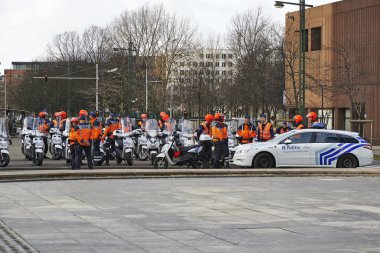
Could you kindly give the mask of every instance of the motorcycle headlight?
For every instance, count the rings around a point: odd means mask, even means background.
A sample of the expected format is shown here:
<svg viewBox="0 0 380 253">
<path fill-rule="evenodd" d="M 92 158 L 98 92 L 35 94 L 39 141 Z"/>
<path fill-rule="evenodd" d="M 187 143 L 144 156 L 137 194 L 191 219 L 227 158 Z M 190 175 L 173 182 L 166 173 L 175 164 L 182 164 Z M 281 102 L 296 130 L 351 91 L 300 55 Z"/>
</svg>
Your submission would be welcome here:
<svg viewBox="0 0 380 253">
<path fill-rule="evenodd" d="M 44 147 L 44 144 L 42 139 L 34 139 L 33 142 L 35 143 L 35 147 L 37 148 L 41 148 Z"/>
</svg>

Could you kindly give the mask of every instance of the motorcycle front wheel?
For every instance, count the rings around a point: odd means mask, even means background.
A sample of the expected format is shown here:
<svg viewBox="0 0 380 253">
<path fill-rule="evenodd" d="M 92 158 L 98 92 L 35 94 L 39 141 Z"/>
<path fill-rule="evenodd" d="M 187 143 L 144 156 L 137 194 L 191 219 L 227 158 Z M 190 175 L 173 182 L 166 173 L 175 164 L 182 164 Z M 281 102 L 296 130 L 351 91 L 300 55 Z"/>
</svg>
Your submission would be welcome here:
<svg viewBox="0 0 380 253">
<path fill-rule="evenodd" d="M 44 156 L 44 154 L 42 153 L 37 153 L 37 166 L 41 166 L 43 162 Z"/>
<path fill-rule="evenodd" d="M 9 155 L 4 153 L 5 154 L 1 154 L 2 158 L 0 160 L 0 167 L 5 167 L 9 164 L 10 160 L 10 156 Z"/>
<path fill-rule="evenodd" d="M 165 157 L 161 158 L 163 157 L 159 157 L 154 160 L 154 168 L 157 169 L 167 169 L 168 167 L 168 162 L 166 158 Z"/>
<path fill-rule="evenodd" d="M 62 150 L 60 149 L 56 149 L 55 152 L 53 152 L 52 156 L 54 160 L 60 160 L 62 157 Z"/>
<path fill-rule="evenodd" d="M 144 161 L 148 159 L 150 157 L 148 157 L 149 155 L 147 150 L 143 149 L 141 149 L 138 155 L 139 159 L 142 161 Z"/>
</svg>

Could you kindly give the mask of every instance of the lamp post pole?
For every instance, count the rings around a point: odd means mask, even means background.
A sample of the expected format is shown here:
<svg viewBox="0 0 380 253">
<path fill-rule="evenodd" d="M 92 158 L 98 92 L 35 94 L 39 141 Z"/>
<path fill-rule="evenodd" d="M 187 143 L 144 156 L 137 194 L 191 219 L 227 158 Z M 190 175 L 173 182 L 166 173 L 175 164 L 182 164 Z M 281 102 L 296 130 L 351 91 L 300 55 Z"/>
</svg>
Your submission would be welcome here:
<svg viewBox="0 0 380 253">
<path fill-rule="evenodd" d="M 306 67 L 306 57 L 305 53 L 308 45 L 306 45 L 305 14 L 305 7 L 313 7 L 313 5 L 306 4 L 304 0 L 300 0 L 299 3 L 286 2 L 282 1 L 275 1 L 275 8 L 283 8 L 284 4 L 297 5 L 299 6 L 300 25 L 299 28 L 300 40 L 299 59 L 300 57 L 299 64 L 299 86 L 300 84 L 299 93 L 299 114 L 305 119 L 305 101 L 306 79 L 306 73 L 305 75 Z"/>
<path fill-rule="evenodd" d="M 148 81 L 147 66 L 145 69 L 145 74 L 146 86 L 145 84 L 146 92 L 145 90 L 146 94 L 146 100 L 145 103 L 146 101 L 145 109 L 147 114 L 148 112 Z"/>
</svg>

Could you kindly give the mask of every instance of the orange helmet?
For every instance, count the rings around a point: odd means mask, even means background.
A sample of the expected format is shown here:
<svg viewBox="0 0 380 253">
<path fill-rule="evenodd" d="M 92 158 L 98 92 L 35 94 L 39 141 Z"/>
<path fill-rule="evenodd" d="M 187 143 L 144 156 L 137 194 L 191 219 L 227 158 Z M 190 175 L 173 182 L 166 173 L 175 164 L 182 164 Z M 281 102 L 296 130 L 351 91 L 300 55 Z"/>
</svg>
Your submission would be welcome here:
<svg viewBox="0 0 380 253">
<path fill-rule="evenodd" d="M 297 115 L 293 117 L 294 120 L 296 124 L 302 122 L 303 121 L 303 117 L 301 115 Z"/>
<path fill-rule="evenodd" d="M 316 121 L 317 117 L 317 114 L 314 112 L 309 112 L 306 117 L 311 119 L 312 121 Z"/>
<path fill-rule="evenodd" d="M 162 112 L 161 111 L 159 115 L 161 116 L 159 117 L 164 117 L 166 114 L 167 113 L 163 111 Z"/>
<path fill-rule="evenodd" d="M 85 110 L 83 109 L 79 111 L 79 117 L 83 116 L 87 117 L 88 116 L 88 112 Z"/>
<path fill-rule="evenodd" d="M 42 111 L 43 112 L 40 112 L 38 116 L 41 118 L 42 118 L 48 115 L 47 113 Z"/>
<path fill-rule="evenodd" d="M 61 116 L 61 112 L 55 112 L 54 114 L 54 118 L 57 117 Z"/>
<path fill-rule="evenodd" d="M 207 114 L 205 117 L 205 121 L 208 122 L 212 122 L 210 121 L 214 120 L 214 116 L 211 114 Z"/>
<path fill-rule="evenodd" d="M 217 120 L 221 120 L 221 114 L 220 113 L 216 113 L 214 116 L 214 119 Z"/>
<path fill-rule="evenodd" d="M 73 122 L 71 123 L 76 122 L 78 123 L 79 119 L 78 121 L 78 118 L 74 117 L 72 118 L 71 118 L 70 122 Z"/>
<path fill-rule="evenodd" d="M 166 121 L 171 118 L 170 117 L 170 116 L 166 114 L 161 118 L 165 121 Z"/>
<path fill-rule="evenodd" d="M 147 115 L 148 114 L 141 114 L 141 119 L 148 118 Z"/>
<path fill-rule="evenodd" d="M 60 113 L 61 119 L 66 119 L 67 115 L 65 111 L 61 111 Z"/>
</svg>

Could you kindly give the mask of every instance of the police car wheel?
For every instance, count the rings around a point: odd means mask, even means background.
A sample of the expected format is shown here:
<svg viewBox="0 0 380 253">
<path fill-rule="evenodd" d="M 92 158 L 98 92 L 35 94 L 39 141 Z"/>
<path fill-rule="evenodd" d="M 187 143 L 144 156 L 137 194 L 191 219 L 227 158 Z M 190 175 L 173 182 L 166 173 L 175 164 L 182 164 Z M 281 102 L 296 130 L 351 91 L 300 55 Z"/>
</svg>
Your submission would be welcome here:
<svg viewBox="0 0 380 253">
<path fill-rule="evenodd" d="M 340 168 L 354 168 L 358 167 L 358 162 L 355 156 L 354 156 L 350 154 L 345 154 L 347 155 L 343 155 L 338 161 L 337 167 Z"/>
<path fill-rule="evenodd" d="M 254 168 L 272 168 L 275 166 L 275 162 L 273 157 L 268 153 L 260 153 L 254 158 L 253 165 Z"/>
</svg>

